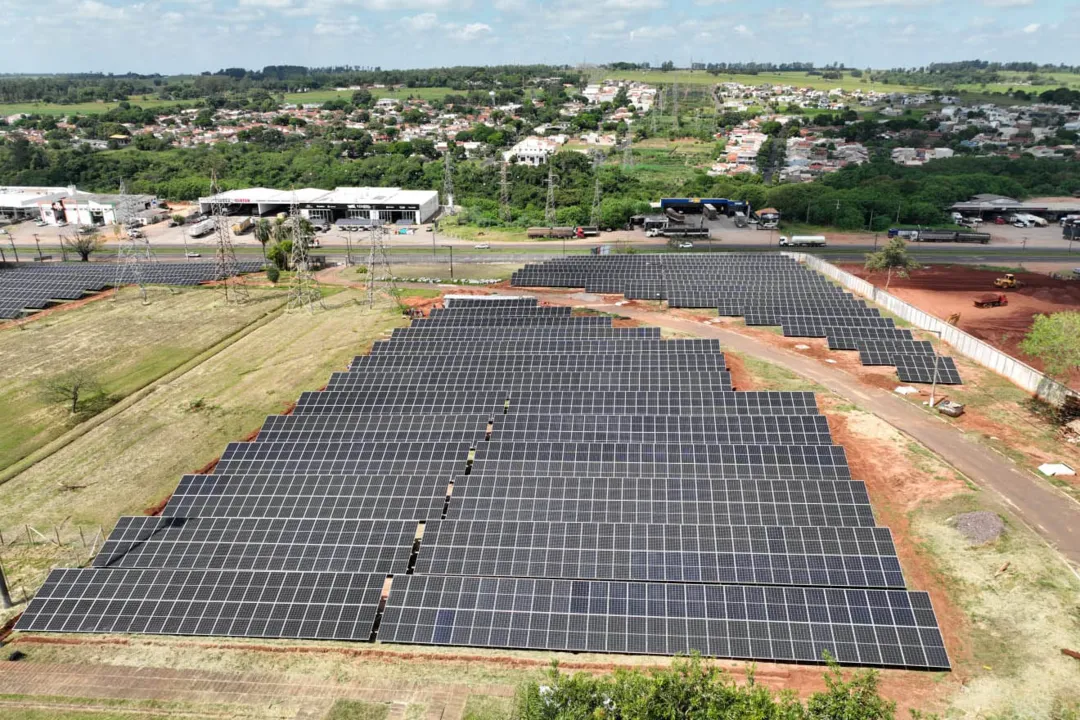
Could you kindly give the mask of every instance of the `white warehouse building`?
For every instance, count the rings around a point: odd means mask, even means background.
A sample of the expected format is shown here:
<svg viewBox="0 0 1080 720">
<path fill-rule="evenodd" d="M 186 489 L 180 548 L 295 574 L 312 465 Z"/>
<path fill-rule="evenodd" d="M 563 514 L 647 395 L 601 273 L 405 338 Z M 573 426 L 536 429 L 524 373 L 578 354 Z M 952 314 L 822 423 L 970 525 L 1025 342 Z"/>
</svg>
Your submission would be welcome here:
<svg viewBox="0 0 1080 720">
<path fill-rule="evenodd" d="M 199 198 L 200 212 L 211 213 L 215 202 L 225 205 L 228 214 L 233 216 L 270 217 L 289 210 L 294 198 L 302 216 L 316 222 L 332 223 L 344 219 L 377 219 L 386 223 L 417 224 L 428 222 L 438 213 L 439 197 L 436 191 L 393 188 L 343 187 L 331 191 L 315 188 L 307 188 L 286 191 L 264 188 L 253 188 L 225 191 L 214 197 Z"/>
</svg>

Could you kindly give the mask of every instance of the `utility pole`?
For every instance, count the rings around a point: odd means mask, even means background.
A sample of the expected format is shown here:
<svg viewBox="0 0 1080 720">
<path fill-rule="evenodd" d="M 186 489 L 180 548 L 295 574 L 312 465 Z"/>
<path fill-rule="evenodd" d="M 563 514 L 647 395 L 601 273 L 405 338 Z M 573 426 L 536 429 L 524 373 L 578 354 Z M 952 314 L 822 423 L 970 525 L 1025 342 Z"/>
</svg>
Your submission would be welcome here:
<svg viewBox="0 0 1080 720">
<path fill-rule="evenodd" d="M 602 162 L 602 154 L 598 151 L 593 154 L 594 190 L 591 212 L 590 215 L 590 224 L 594 227 L 600 228 L 601 220 L 601 200 L 602 194 L 601 179 L 599 173 L 599 169 Z"/>
<path fill-rule="evenodd" d="M 13 236 L 9 235 L 9 240 L 12 250 L 14 254 L 15 262 L 18 263 L 19 259 L 16 247 L 14 241 Z"/>
<path fill-rule="evenodd" d="M 455 215 L 453 175 L 453 158 L 452 147 L 449 141 L 447 143 L 447 149 L 444 155 L 444 176 L 443 180 L 444 208 L 444 213 L 448 215 Z"/>
<path fill-rule="evenodd" d="M 294 191 L 291 196 L 289 221 L 291 228 L 292 249 L 290 258 L 293 272 L 286 309 L 290 311 L 297 309 L 305 309 L 314 314 L 317 303 L 320 308 L 325 309 L 319 284 L 310 267 L 308 252 L 309 238 L 301 222 L 298 200 Z"/>
<path fill-rule="evenodd" d="M 11 608 L 13 604 L 8 587 L 5 573 L 2 564 L 0 564 L 0 608 L 7 609 Z"/>
<path fill-rule="evenodd" d="M 673 127 L 677 130 L 679 127 L 679 116 L 678 93 L 678 83 L 674 82 L 672 87 L 673 103 Z"/>
<path fill-rule="evenodd" d="M 216 268 L 215 277 L 224 294 L 226 301 L 245 302 L 250 298 L 246 286 L 238 282 L 239 269 L 234 247 L 231 240 L 226 207 L 221 197 L 221 190 L 216 177 L 216 171 L 211 172 L 211 203 L 217 242 L 215 257 Z"/>
<path fill-rule="evenodd" d="M 453 245 L 446 244 L 442 246 L 450 250 L 450 278 L 453 283 L 454 279 L 453 253 Z"/>
<path fill-rule="evenodd" d="M 508 174 L 508 163 L 505 159 L 500 166 L 500 216 L 502 221 L 507 224 L 511 223 L 512 216 L 510 204 L 510 188 Z"/>
<path fill-rule="evenodd" d="M 896 224 L 899 224 L 900 220 L 901 204 L 903 203 L 899 202 L 898 203 L 896 218 Z"/>
<path fill-rule="evenodd" d="M 932 410 L 936 403 L 935 399 L 936 387 L 938 380 L 938 363 L 939 357 L 935 352 L 934 359 L 934 370 L 932 382 L 932 387 L 929 402 L 929 406 Z"/>
<path fill-rule="evenodd" d="M 44 260 L 42 252 L 40 246 L 40 241 L 38 233 L 34 233 L 33 236 L 36 246 L 39 258 L 39 262 Z"/>
</svg>

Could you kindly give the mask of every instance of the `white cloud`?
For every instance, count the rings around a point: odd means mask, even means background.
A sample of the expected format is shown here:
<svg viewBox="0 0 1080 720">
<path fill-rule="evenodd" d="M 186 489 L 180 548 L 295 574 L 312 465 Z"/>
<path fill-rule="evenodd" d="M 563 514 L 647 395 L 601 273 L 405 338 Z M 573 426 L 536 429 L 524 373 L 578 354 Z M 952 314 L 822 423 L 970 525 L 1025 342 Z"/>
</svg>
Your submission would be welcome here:
<svg viewBox="0 0 1080 720">
<path fill-rule="evenodd" d="M 275 9 L 283 9 L 292 6 L 292 0 L 238 0 L 238 5 L 244 7 L 257 7 Z"/>
<path fill-rule="evenodd" d="M 124 8 L 111 6 L 95 0 L 83 0 L 77 7 L 76 11 L 77 15 L 84 18 L 88 18 L 108 20 L 115 20 L 124 15 Z"/>
<path fill-rule="evenodd" d="M 889 6 L 898 7 L 919 7 L 938 4 L 939 0 L 826 0 L 826 5 L 833 8 L 850 9 L 881 7 Z"/>
<path fill-rule="evenodd" d="M 671 39 L 677 37 L 678 34 L 673 27 L 666 25 L 651 25 L 639 27 L 629 33 L 629 38 L 631 42 L 638 41 L 651 41 Z"/>
<path fill-rule="evenodd" d="M 970 25 L 975 28 L 983 28 L 996 24 L 996 18 L 989 16 L 973 16 L 970 21 Z"/>
<path fill-rule="evenodd" d="M 809 26 L 812 22 L 812 18 L 810 14 L 805 12 L 801 13 L 790 8 L 784 7 L 780 7 L 767 15 L 765 23 L 771 28 L 778 29 L 792 29 Z"/>
<path fill-rule="evenodd" d="M 665 0 L 603 0 L 599 5 L 607 9 L 614 10 L 629 10 L 633 11 L 659 9 L 667 7 Z"/>
<path fill-rule="evenodd" d="M 694 4 L 700 6 L 710 6 L 729 3 L 734 0 L 694 0 Z"/>
<path fill-rule="evenodd" d="M 437 10 L 451 8 L 461 8 L 468 7 L 472 3 L 467 1 L 443 0 L 362 0 L 362 5 L 369 10 L 380 11 L 409 10 Z"/>
<path fill-rule="evenodd" d="M 360 38 L 368 36 L 370 31 L 367 23 L 362 23 L 357 16 L 348 16 L 350 17 L 333 20 L 321 21 L 316 24 L 313 29 L 313 33 L 317 35 L 334 36 L 352 36 Z"/>
<path fill-rule="evenodd" d="M 1034 4 L 1034 0 L 982 0 L 982 4 L 988 7 L 1001 8 L 1029 6 Z"/>
<path fill-rule="evenodd" d="M 422 13 L 414 16 L 402 18 L 400 22 L 407 30 L 413 32 L 423 32 L 428 31 L 436 27 L 438 23 L 438 19 L 436 13 Z"/>
<path fill-rule="evenodd" d="M 166 23 L 179 23 L 183 21 L 185 17 L 183 14 L 176 12 L 171 11 L 165 13 L 161 16 L 161 20 Z"/>
<path fill-rule="evenodd" d="M 1023 32 L 1029 34 L 1037 32 L 1041 26 L 1039 23 L 1033 23 L 1028 25 L 1023 28 Z"/>
<path fill-rule="evenodd" d="M 746 25 L 740 24 L 733 27 L 732 30 L 737 34 L 741 36 L 748 37 L 752 37 L 754 34 Z"/>
<path fill-rule="evenodd" d="M 495 0 L 493 4 L 494 9 L 500 12 L 518 12 L 524 10 L 526 4 L 524 0 Z"/>
<path fill-rule="evenodd" d="M 488 36 L 492 33 L 492 28 L 488 25 L 484 23 L 472 23 L 464 25 L 448 25 L 449 35 L 452 39 L 462 42 L 473 42 Z"/>
</svg>

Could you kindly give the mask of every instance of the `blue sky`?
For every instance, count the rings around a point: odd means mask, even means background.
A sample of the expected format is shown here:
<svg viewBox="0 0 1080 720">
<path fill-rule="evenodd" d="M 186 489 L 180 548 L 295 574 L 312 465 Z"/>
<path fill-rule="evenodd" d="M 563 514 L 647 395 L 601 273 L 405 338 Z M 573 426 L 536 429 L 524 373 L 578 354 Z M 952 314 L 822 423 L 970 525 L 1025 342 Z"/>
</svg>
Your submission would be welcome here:
<svg viewBox="0 0 1080 720">
<path fill-rule="evenodd" d="M 332 65 L 342 64 L 399 67 L 538 62 L 560 63 L 673 60 L 680 65 L 697 61 L 838 61 L 861 67 L 913 66 L 929 62 L 977 58 L 1080 64 L 1080 4 L 1059 0 L 621 0 L 139 0 L 0 0 L 0 33 L 7 47 L 0 57 L 0 72 L 126 71 L 180 73 L 235 66 L 258 68 L 268 64 Z"/>
</svg>

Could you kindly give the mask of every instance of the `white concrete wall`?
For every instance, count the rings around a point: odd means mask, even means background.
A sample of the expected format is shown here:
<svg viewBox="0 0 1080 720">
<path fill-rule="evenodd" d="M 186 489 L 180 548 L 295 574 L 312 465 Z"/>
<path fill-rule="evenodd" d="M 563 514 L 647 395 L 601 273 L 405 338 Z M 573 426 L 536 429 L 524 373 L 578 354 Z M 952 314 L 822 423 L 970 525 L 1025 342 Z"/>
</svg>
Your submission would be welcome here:
<svg viewBox="0 0 1080 720">
<path fill-rule="evenodd" d="M 1060 406 L 1068 395 L 1079 395 L 1066 386 L 1051 379 L 1035 369 L 948 323 L 911 305 L 863 280 L 813 255 L 795 252 L 785 254 L 830 278 L 857 294 L 869 299 L 902 319 L 923 330 L 935 333 L 958 353 L 1003 376 L 1025 390 L 1053 405 Z"/>
</svg>

